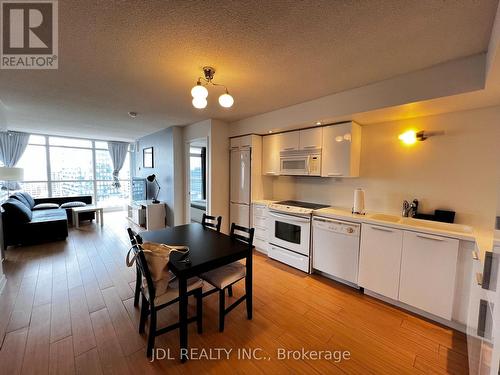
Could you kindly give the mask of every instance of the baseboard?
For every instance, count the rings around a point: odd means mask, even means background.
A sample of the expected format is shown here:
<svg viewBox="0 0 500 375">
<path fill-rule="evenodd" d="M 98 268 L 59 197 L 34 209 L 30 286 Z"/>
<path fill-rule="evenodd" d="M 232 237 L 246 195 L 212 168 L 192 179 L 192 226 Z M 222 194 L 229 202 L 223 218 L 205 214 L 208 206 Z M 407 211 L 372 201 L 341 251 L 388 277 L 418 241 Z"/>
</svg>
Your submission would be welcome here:
<svg viewBox="0 0 500 375">
<path fill-rule="evenodd" d="M 408 311 L 415 314 L 443 325 L 454 329 L 461 332 L 466 333 L 466 327 L 464 324 L 454 321 L 450 321 L 437 316 L 427 312 L 406 304 L 381 295 L 375 292 L 365 289 L 364 292 L 365 294 L 375 298 L 383 301 L 387 303 Z"/>
</svg>

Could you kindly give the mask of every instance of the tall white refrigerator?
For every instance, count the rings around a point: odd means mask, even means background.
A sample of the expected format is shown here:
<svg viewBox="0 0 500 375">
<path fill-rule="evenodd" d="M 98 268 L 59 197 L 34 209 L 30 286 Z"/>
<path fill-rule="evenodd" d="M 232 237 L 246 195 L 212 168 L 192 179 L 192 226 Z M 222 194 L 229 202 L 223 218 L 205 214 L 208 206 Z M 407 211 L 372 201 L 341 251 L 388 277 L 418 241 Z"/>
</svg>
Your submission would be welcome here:
<svg viewBox="0 0 500 375">
<path fill-rule="evenodd" d="M 246 227 L 250 227 L 250 214 L 251 192 L 251 149 L 246 147 L 231 147 L 230 166 L 230 171 L 231 175 L 230 184 L 230 222 Z"/>
</svg>

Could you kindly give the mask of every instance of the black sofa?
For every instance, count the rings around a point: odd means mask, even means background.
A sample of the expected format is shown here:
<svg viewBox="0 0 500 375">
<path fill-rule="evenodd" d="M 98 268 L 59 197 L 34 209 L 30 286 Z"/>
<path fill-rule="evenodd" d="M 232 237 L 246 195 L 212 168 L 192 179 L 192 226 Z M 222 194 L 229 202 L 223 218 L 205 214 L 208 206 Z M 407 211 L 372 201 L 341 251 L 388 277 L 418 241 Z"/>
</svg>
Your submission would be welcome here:
<svg viewBox="0 0 500 375">
<path fill-rule="evenodd" d="M 77 196 L 63 197 L 41 198 L 35 198 L 34 201 L 35 205 L 50 203 L 56 204 L 60 206 L 65 203 L 76 202 L 81 202 L 85 203 L 89 205 L 93 203 L 92 200 L 92 196 L 88 195 L 84 196 Z M 95 212 L 84 212 L 79 214 L 79 220 L 82 221 L 86 220 L 90 220 L 90 221 L 95 219 Z M 68 224 L 72 225 L 72 219 L 73 221 L 72 212 L 72 208 L 65 208 L 67 215 Z"/>
<path fill-rule="evenodd" d="M 28 193 L 16 193 L 8 198 L 2 205 L 2 218 L 4 249 L 8 246 L 33 244 L 42 242 L 58 240 L 64 240 L 68 235 L 68 218 L 72 218 L 71 208 L 58 208 L 61 204 L 71 202 L 82 202 L 88 204 L 92 203 L 92 196 L 79 196 L 59 198 L 51 198 L 33 199 Z M 84 220 L 92 220 L 95 214 L 85 215 L 83 214 L 79 216 Z M 42 204 L 52 203 L 54 208 L 36 206 Z"/>
</svg>

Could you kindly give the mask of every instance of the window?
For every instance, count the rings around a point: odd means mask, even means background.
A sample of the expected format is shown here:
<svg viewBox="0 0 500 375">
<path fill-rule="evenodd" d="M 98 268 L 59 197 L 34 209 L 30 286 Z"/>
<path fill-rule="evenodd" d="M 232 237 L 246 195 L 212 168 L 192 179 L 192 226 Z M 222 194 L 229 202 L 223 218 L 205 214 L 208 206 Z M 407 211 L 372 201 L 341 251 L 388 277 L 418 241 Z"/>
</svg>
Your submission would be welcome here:
<svg viewBox="0 0 500 375">
<path fill-rule="evenodd" d="M 44 146 L 29 144 L 26 149 L 21 158 L 18 162 L 16 166 L 24 169 L 24 181 L 47 181 L 47 168 L 46 151 L 46 147 Z"/>
<path fill-rule="evenodd" d="M 92 149 L 83 149 L 56 147 L 50 147 L 51 179 L 55 181 L 74 180 L 93 180 L 93 172 Z"/>
<path fill-rule="evenodd" d="M 107 207 L 113 207 L 124 206 L 128 201 L 130 196 L 131 160 L 129 153 L 119 174 L 121 188 L 115 188 L 112 183 L 113 165 L 107 147 L 107 142 L 73 138 L 31 135 L 29 139 L 29 143 L 17 166 L 24 168 L 25 177 L 21 185 L 24 190 L 35 197 L 45 197 L 52 196 L 57 197 L 79 195 L 92 195 L 95 202 Z"/>
<path fill-rule="evenodd" d="M 190 147 L 190 189 L 191 201 L 206 200 L 206 148 L 202 147 Z"/>
</svg>

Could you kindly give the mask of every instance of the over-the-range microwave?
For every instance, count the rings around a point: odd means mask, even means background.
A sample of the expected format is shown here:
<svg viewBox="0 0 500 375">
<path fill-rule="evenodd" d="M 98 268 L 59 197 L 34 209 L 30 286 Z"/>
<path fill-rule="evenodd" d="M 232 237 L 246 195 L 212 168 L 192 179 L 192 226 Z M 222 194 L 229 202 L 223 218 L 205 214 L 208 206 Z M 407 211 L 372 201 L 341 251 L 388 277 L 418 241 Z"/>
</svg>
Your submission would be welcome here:
<svg viewBox="0 0 500 375">
<path fill-rule="evenodd" d="M 312 150 L 310 151 L 284 151 L 280 152 L 280 174 L 283 175 L 316 176 L 321 176 L 321 150 Z"/>
</svg>

